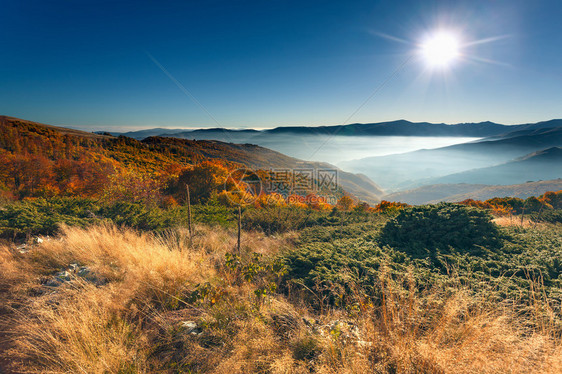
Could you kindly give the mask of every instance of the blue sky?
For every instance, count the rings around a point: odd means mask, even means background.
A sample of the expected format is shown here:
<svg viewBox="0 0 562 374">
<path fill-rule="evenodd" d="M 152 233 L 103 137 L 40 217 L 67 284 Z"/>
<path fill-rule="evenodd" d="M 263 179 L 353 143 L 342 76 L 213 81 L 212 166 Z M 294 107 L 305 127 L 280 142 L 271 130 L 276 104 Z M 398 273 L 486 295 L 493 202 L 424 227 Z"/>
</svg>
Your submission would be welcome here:
<svg viewBox="0 0 562 374">
<path fill-rule="evenodd" d="M 95 129 L 128 129 L 148 127 L 244 127 L 263 128 L 288 125 L 328 125 L 349 122 L 374 122 L 398 119 L 451 123 L 489 120 L 508 124 L 532 122 L 562 117 L 562 1 L 485 0 L 461 1 L 231 1 L 175 1 L 1 0 L 0 113 L 45 123 Z M 430 69 L 415 51 L 426 34 L 438 29 L 452 30 L 466 46 L 461 49 L 463 57 L 444 70 Z M 375 90 L 375 95 L 353 117 L 349 118 Z M 412 55 L 411 59 L 395 74 L 397 68 Z"/>
</svg>

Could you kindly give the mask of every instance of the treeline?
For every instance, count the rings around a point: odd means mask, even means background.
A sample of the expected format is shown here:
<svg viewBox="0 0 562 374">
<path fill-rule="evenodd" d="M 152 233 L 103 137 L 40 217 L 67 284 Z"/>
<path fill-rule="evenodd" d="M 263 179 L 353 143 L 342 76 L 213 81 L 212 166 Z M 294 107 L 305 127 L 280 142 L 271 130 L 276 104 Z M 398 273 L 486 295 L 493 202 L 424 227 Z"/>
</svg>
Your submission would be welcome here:
<svg viewBox="0 0 562 374">
<path fill-rule="evenodd" d="M 537 197 L 533 196 L 524 199 L 513 197 L 492 198 L 484 201 L 469 199 L 459 202 L 459 204 L 476 207 L 483 209 L 490 210 L 494 215 L 499 216 L 524 215 L 527 214 L 534 215 L 536 219 L 541 219 L 541 214 L 552 215 L 551 211 L 562 210 L 562 190 L 557 192 L 551 191 L 547 192 Z"/>
</svg>

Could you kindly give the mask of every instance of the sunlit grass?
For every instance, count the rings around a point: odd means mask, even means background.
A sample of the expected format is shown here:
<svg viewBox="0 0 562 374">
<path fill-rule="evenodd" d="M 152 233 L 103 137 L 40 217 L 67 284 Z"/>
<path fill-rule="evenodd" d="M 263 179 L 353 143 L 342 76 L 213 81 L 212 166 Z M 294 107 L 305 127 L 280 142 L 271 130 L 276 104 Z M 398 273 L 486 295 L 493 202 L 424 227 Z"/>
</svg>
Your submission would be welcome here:
<svg viewBox="0 0 562 374">
<path fill-rule="evenodd" d="M 455 290 L 434 286 L 418 293 L 407 273 L 399 282 L 382 270 L 375 286 L 381 292 L 382 302 L 374 305 L 367 300 L 348 310 L 337 308 L 314 309 L 295 294 L 268 296 L 262 303 L 256 300 L 253 283 L 243 281 L 225 266 L 224 255 L 235 248 L 236 236 L 228 230 L 199 226 L 193 239 L 182 228 L 156 235 L 108 226 L 98 226 L 86 229 L 64 228 L 58 238 L 43 243 L 26 254 L 21 254 L 9 245 L 0 246 L 0 309 L 3 313 L 0 342 L 8 342 L 2 355 L 19 371 L 48 373 L 179 373 L 198 372 L 221 373 L 308 373 L 312 370 L 321 373 L 507 373 L 556 373 L 562 371 L 562 347 L 556 330 L 548 325 L 538 325 L 533 314 L 521 314 L 516 305 L 507 303 L 500 305 L 460 284 Z M 258 233 L 243 233 L 243 253 L 259 252 L 267 257 L 291 249 L 294 233 L 268 237 Z M 77 279 L 50 291 L 40 283 L 71 263 L 88 266 L 96 276 L 106 281 L 98 284 Z M 215 302 L 191 303 L 185 295 L 205 281 L 222 288 L 223 296 Z M 204 331 L 199 335 L 190 334 L 181 327 L 181 321 L 195 321 Z M 534 301 L 539 311 L 544 300 L 538 296 Z"/>
</svg>

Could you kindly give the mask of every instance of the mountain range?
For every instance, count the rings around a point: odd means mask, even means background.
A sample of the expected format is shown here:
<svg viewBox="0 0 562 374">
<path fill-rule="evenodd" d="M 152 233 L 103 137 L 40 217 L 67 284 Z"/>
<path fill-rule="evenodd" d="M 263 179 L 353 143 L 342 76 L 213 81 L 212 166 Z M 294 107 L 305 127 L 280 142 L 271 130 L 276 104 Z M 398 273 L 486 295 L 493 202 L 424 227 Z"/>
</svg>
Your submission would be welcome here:
<svg viewBox="0 0 562 374">
<path fill-rule="evenodd" d="M 313 127 L 309 126 L 285 126 L 262 130 L 255 130 L 251 129 L 237 130 L 222 128 L 194 129 L 165 129 L 159 128 L 121 133 L 112 133 L 116 135 L 123 135 L 138 139 L 156 135 L 161 136 L 170 135 L 177 137 L 197 138 L 203 136 L 225 136 L 249 136 L 291 134 L 306 135 L 371 136 L 438 136 L 461 137 L 488 137 L 511 133 L 515 131 L 529 131 L 535 129 L 549 128 L 562 126 L 562 118 L 548 121 L 528 124 L 514 125 L 505 125 L 492 122 L 466 123 L 453 124 L 420 122 L 412 122 L 405 120 L 401 120 L 373 123 L 326 126 Z"/>
<path fill-rule="evenodd" d="M 530 181 L 550 180 L 562 177 L 560 150 L 562 146 L 562 119 L 515 125 L 506 125 L 490 122 L 450 124 L 406 121 L 400 120 L 387 122 L 314 127 L 298 126 L 277 128 L 265 130 L 232 130 L 219 128 L 190 130 L 173 130 L 163 134 L 161 129 L 143 130 L 124 134 L 140 138 L 150 133 L 166 136 L 199 139 L 218 139 L 260 144 L 268 146 L 280 142 L 294 142 L 298 150 L 314 144 L 303 139 L 314 137 L 328 141 L 337 136 L 385 137 L 389 136 L 412 137 L 472 137 L 472 141 L 433 149 L 421 149 L 417 151 L 356 159 L 337 163 L 344 170 L 363 174 L 385 189 L 392 191 L 410 190 L 422 186 L 430 186 L 442 192 L 436 197 L 463 196 L 487 188 L 494 192 L 493 185 L 516 185 Z M 402 195 L 387 194 L 385 198 L 397 197 Z M 428 202 L 432 199 L 421 199 Z"/>
</svg>

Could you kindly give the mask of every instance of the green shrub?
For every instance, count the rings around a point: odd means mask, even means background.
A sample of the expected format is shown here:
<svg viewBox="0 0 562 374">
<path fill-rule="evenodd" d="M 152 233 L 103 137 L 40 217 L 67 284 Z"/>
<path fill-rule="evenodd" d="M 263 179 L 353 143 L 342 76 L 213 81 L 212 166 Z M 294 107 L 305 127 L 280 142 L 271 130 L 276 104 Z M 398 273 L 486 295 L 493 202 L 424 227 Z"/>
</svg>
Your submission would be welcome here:
<svg viewBox="0 0 562 374">
<path fill-rule="evenodd" d="M 167 210 L 155 207 L 150 207 L 142 203 L 120 202 L 102 207 L 99 211 L 100 215 L 111 220 L 116 224 L 130 227 L 141 230 L 160 230 L 180 224 L 183 220 L 181 216 L 177 210 Z"/>
<path fill-rule="evenodd" d="M 318 339 L 313 336 L 309 335 L 305 335 L 304 337 L 299 337 L 293 342 L 292 347 L 293 355 L 294 359 L 302 361 L 310 361 L 317 357 L 322 351 L 322 349 L 318 340 Z"/>
<path fill-rule="evenodd" d="M 243 228 L 249 230 L 255 230 L 262 231 L 268 235 L 285 232 L 293 230 L 297 230 L 314 224 L 319 218 L 326 215 L 325 213 L 294 207 L 275 207 L 273 208 L 267 208 L 257 209 L 251 208 L 244 211 L 242 219 Z"/>
<path fill-rule="evenodd" d="M 312 304 L 321 305 L 341 303 L 348 306 L 357 300 L 359 290 L 376 303 L 380 296 L 377 285 L 383 268 L 386 275 L 398 281 L 408 272 L 421 290 L 437 284 L 456 286 L 459 282 L 476 292 L 491 292 L 500 299 L 531 300 L 532 289 L 543 286 L 545 294 L 558 300 L 562 298 L 562 240 L 562 231 L 555 227 L 523 228 L 519 227 L 499 228 L 492 223 L 488 215 L 475 209 L 443 204 L 410 209 L 383 225 L 377 221 L 338 226 L 317 226 L 301 230 L 297 248 L 283 255 L 288 271 L 283 286 L 285 290 L 298 291 Z M 425 231 L 418 230 L 413 223 L 420 222 Z"/>
<path fill-rule="evenodd" d="M 225 227 L 235 225 L 237 213 L 234 209 L 211 201 L 207 204 L 195 205 L 192 206 L 192 218 L 194 222 L 202 223 L 212 225 L 217 225 Z M 187 207 L 184 206 L 179 208 L 182 217 L 187 217 Z"/>
<path fill-rule="evenodd" d="M 543 211 L 540 215 L 536 213 L 532 215 L 533 220 L 541 222 L 554 223 L 562 223 L 562 209 L 556 209 L 554 210 L 550 209 L 552 210 L 547 210 Z"/>
<path fill-rule="evenodd" d="M 379 242 L 382 246 L 386 245 L 407 252 L 411 257 L 424 258 L 433 256 L 437 253 L 450 253 L 454 252 L 480 254 L 501 247 L 500 234 L 497 227 L 491 220 L 491 216 L 483 210 L 455 204 L 439 204 L 435 205 L 418 206 L 404 210 L 396 217 L 388 222 L 383 228 L 379 237 Z"/>
<path fill-rule="evenodd" d="M 96 223 L 105 221 L 141 230 L 162 230 L 170 227 L 187 224 L 187 207 L 161 208 L 140 203 L 122 202 L 115 202 L 109 203 L 97 200 L 80 198 L 52 198 L 50 199 L 39 199 L 15 202 L 0 208 L 0 237 L 9 239 L 22 238 L 32 235 L 51 235 L 55 233 L 61 224 L 84 227 Z M 224 226 L 232 225 L 235 221 L 235 214 L 231 208 L 215 205 L 194 205 L 192 209 L 192 217 L 194 222 L 223 225 Z"/>
<path fill-rule="evenodd" d="M 31 235 L 46 235 L 53 234 L 57 229 L 60 224 L 64 224 L 84 227 L 100 220 L 95 213 L 100 209 L 95 201 L 89 199 L 75 198 L 54 198 L 52 199 L 40 199 L 17 202 L 7 205 L 0 210 L 0 237 L 9 238 L 19 238 Z"/>
<path fill-rule="evenodd" d="M 301 230 L 312 227 L 336 227 L 347 226 L 351 224 L 380 221 L 381 219 L 380 215 L 370 213 L 359 210 L 360 209 L 345 212 L 336 210 L 328 211 L 318 211 L 310 209 L 304 209 L 296 207 L 274 207 L 257 209 L 251 208 L 245 210 L 242 217 L 243 228 L 249 230 L 259 230 L 269 235 L 284 232 Z"/>
<path fill-rule="evenodd" d="M 288 267 L 287 281 L 291 286 L 311 290 L 317 294 L 313 297 L 325 298 L 332 303 L 341 303 L 353 288 L 359 285 L 369 292 L 375 291 L 372 287 L 375 283 L 380 265 L 387 260 L 387 255 L 373 243 L 360 240 L 353 240 L 336 243 L 311 243 L 285 255 L 284 260 Z M 311 299 L 314 303 L 319 300 Z"/>
</svg>

